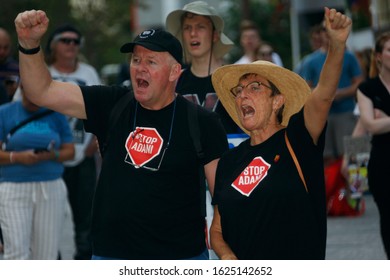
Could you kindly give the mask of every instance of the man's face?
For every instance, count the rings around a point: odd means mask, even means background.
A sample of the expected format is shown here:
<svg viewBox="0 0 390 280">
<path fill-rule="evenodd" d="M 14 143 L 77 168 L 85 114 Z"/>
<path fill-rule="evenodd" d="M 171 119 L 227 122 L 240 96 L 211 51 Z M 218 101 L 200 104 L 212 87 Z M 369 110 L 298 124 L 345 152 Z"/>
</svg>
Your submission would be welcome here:
<svg viewBox="0 0 390 280">
<path fill-rule="evenodd" d="M 209 56 L 211 50 L 212 44 L 212 40 L 217 40 L 214 35 L 212 22 L 210 18 L 207 17 L 189 13 L 184 19 L 182 25 L 182 29 L 183 43 L 184 47 L 187 51 L 193 57 L 201 57 L 206 55 Z"/>
<path fill-rule="evenodd" d="M 7 76 L 4 80 L 4 85 L 7 92 L 9 98 L 12 99 L 18 87 L 19 83 L 19 77 L 15 75 L 10 75 L 12 76 Z"/>
<path fill-rule="evenodd" d="M 170 55 L 168 52 L 155 52 L 141 46 L 136 45 L 133 50 L 133 54 L 130 61 L 130 74 L 134 91 L 134 95 L 137 101 L 139 101 L 143 107 L 150 109 L 158 109 L 164 107 L 167 97 L 171 99 L 172 92 L 172 88 L 168 85 L 178 77 L 173 77 L 172 73 L 174 65 L 178 65 Z"/>
<path fill-rule="evenodd" d="M 313 51 L 319 49 L 322 45 L 322 38 L 321 31 L 317 32 L 313 32 L 310 37 L 310 44 Z"/>
<path fill-rule="evenodd" d="M 0 63 L 3 63 L 8 57 L 10 55 L 11 47 L 10 37 L 6 34 L 4 32 L 0 31 Z"/>
<path fill-rule="evenodd" d="M 245 52 L 252 52 L 256 50 L 259 46 L 261 42 L 260 36 L 259 35 L 255 29 L 248 29 L 243 31 L 240 37 L 241 46 L 242 46 Z"/>
</svg>

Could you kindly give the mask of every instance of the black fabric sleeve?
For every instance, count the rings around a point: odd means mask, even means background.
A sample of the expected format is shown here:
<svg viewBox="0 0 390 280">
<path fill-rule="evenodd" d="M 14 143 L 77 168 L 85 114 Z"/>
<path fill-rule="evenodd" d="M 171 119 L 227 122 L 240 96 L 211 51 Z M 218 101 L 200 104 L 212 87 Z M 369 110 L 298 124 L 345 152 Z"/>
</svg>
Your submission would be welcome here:
<svg viewBox="0 0 390 280">
<path fill-rule="evenodd" d="M 202 107 L 199 113 L 199 121 L 202 147 L 204 151 L 205 157 L 202 164 L 206 164 L 218 158 L 220 158 L 223 153 L 229 149 L 226 133 L 222 125 L 219 115 L 213 112 L 206 111 Z"/>
</svg>

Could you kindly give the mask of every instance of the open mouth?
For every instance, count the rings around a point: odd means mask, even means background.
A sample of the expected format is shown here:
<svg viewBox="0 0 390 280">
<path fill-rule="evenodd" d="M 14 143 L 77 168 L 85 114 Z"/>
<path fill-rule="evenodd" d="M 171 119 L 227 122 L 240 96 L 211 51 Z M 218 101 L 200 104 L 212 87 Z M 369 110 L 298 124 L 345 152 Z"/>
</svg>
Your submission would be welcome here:
<svg viewBox="0 0 390 280">
<path fill-rule="evenodd" d="M 200 46 L 200 42 L 196 41 L 193 42 L 192 41 L 190 45 L 193 47 L 196 47 Z"/>
<path fill-rule="evenodd" d="M 136 80 L 137 82 L 137 86 L 140 88 L 147 88 L 149 86 L 149 82 L 145 81 L 147 80 L 142 79 L 138 79 Z"/>
<path fill-rule="evenodd" d="M 255 112 L 254 108 L 248 105 L 244 105 L 240 107 L 242 108 L 241 109 L 243 118 L 245 118 L 253 116 Z"/>
</svg>

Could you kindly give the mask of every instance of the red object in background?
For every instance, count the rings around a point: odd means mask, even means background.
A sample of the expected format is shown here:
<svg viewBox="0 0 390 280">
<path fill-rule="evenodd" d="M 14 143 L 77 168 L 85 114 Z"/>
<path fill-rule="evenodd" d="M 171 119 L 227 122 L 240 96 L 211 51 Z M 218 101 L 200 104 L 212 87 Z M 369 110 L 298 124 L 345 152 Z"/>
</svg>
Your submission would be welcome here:
<svg viewBox="0 0 390 280">
<path fill-rule="evenodd" d="M 324 170 L 325 174 L 326 198 L 327 208 L 327 212 L 328 216 L 359 216 L 363 214 L 365 210 L 365 203 L 363 195 L 359 198 L 350 198 L 350 192 L 346 190 L 349 189 L 348 183 L 341 173 L 342 157 L 336 161 L 328 165 Z"/>
</svg>

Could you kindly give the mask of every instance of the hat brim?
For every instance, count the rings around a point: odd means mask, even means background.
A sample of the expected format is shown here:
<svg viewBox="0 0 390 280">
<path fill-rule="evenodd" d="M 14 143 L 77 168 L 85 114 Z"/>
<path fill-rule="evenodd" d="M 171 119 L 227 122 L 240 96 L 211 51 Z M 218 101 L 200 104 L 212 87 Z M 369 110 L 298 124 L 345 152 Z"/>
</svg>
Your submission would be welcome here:
<svg viewBox="0 0 390 280">
<path fill-rule="evenodd" d="M 311 91 L 311 90 L 306 81 L 297 74 L 283 67 L 281 67 L 271 62 L 259 60 L 249 64 L 238 64 L 226 65 L 218 68 L 212 75 L 212 83 L 219 99 L 226 110 L 235 122 L 245 133 L 249 134 L 249 131 L 242 126 L 237 113 L 235 103 L 235 99 L 230 90 L 234 87 L 238 85 L 240 77 L 246 74 L 253 73 L 259 75 L 273 83 L 278 88 L 280 92 L 285 98 L 285 104 L 283 114 L 282 125 L 287 126 L 290 117 L 301 109 Z"/>
<path fill-rule="evenodd" d="M 167 31 L 171 33 L 179 40 L 185 50 L 182 38 L 181 29 L 181 18 L 183 14 L 188 12 L 193 13 L 199 15 L 210 17 L 213 22 L 215 28 L 220 35 L 220 39 L 214 44 L 213 49 L 214 56 L 218 59 L 222 57 L 231 50 L 234 45 L 233 41 L 230 40 L 223 32 L 224 24 L 222 18 L 216 15 L 212 15 L 193 10 L 176 10 L 168 14 L 166 21 L 166 27 Z M 188 57 L 188 52 L 185 57 Z"/>
</svg>

